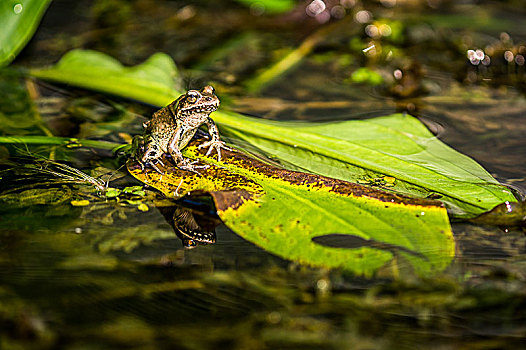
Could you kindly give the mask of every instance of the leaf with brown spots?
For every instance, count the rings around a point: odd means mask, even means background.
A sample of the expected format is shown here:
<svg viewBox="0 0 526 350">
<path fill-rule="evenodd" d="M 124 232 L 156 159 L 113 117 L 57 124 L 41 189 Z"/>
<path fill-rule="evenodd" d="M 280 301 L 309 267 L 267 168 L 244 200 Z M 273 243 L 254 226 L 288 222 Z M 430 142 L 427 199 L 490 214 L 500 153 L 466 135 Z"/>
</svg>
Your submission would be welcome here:
<svg viewBox="0 0 526 350">
<path fill-rule="evenodd" d="M 127 166 L 131 174 L 141 181 L 159 190 L 167 196 L 176 198 L 193 193 L 208 193 L 214 200 L 218 214 L 225 224 L 242 237 L 278 256 L 313 266 L 341 267 L 359 274 L 370 275 L 385 265 L 400 266 L 410 266 L 419 273 L 426 274 L 443 270 L 450 262 L 454 254 L 454 243 L 446 211 L 443 205 L 435 201 L 410 198 L 389 193 L 348 182 L 322 176 L 285 170 L 262 162 L 239 152 L 223 150 L 223 160 L 217 163 L 216 156 L 207 157 L 197 149 L 195 140 L 185 151 L 185 156 L 210 166 L 197 174 L 177 169 L 169 159 L 163 159 L 163 175 L 152 169 L 142 170 L 136 162 L 130 161 Z M 344 237 L 339 245 L 333 237 Z M 346 238 L 354 242 L 350 246 Z"/>
<path fill-rule="evenodd" d="M 222 135 L 231 137 L 240 144 L 247 144 L 283 163 L 291 170 L 302 170 L 348 181 L 364 183 L 385 188 L 390 191 L 421 198 L 437 198 L 447 206 L 450 215 L 456 218 L 472 218 L 490 210 L 501 203 L 518 201 L 507 187 L 498 183 L 490 174 L 472 159 L 454 150 L 439 140 L 417 119 L 409 115 L 399 114 L 362 120 L 352 120 L 328 123 L 309 123 L 276 121 L 257 119 L 237 114 L 218 111 L 212 116 L 218 124 Z"/>
</svg>

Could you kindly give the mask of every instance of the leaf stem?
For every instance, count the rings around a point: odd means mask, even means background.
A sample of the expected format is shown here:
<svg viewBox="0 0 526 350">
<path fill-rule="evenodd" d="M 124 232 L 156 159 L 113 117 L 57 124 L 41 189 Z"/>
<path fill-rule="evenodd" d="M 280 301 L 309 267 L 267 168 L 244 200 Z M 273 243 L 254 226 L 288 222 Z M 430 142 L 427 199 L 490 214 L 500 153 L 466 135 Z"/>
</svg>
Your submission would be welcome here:
<svg viewBox="0 0 526 350">
<path fill-rule="evenodd" d="M 305 57 L 311 53 L 318 43 L 323 41 L 336 27 L 340 23 L 336 22 L 336 23 L 322 27 L 310 35 L 295 49 L 283 58 L 266 70 L 247 82 L 246 87 L 249 92 L 254 93 L 259 91 L 280 76 L 299 64 L 303 59 Z"/>
</svg>

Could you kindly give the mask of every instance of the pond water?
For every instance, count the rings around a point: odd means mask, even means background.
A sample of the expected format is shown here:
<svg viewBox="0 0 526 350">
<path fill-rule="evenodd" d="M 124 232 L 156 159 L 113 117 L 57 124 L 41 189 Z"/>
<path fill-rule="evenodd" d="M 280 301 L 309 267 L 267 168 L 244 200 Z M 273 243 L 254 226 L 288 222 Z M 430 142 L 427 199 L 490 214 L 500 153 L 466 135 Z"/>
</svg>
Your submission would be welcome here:
<svg viewBox="0 0 526 350">
<path fill-rule="evenodd" d="M 139 210 L 133 193 L 110 201 L 98 200 L 93 187 L 51 182 L 51 177 L 34 169 L 58 170 L 37 156 L 62 160 L 119 188 L 141 185 L 124 170 L 125 156 L 88 148 L 0 146 L 0 349 L 176 348 L 181 349 L 461 349 L 514 349 L 523 347 L 526 330 L 526 239 L 524 228 L 452 222 L 456 256 L 444 272 L 419 277 L 407 263 L 400 261 L 395 273 L 387 267 L 368 277 L 339 269 L 313 268 L 277 257 L 243 239 L 220 223 L 209 203 L 190 199 L 157 209 L 150 200 L 147 210 Z M 53 64 L 68 50 L 81 47 L 102 51 L 131 66 L 160 51 L 172 55 L 182 73 L 181 84 L 188 89 L 213 84 L 225 108 L 268 119 L 314 121 L 351 120 L 407 112 L 420 118 L 442 141 L 479 162 L 499 181 L 512 187 L 522 199 L 526 189 L 526 73 L 526 8 L 522 1 L 362 1 L 358 0 L 293 2 L 289 12 L 269 14 L 270 9 L 251 1 L 53 1 L 34 38 L 9 68 L 0 71 L 2 135 L 51 135 L 124 142 L 142 131 L 142 123 L 156 108 L 68 86 L 23 79 L 23 68 Z M 189 208 L 216 230 L 216 243 L 185 249 L 167 218 L 179 207 Z M 270 66 L 300 46 L 305 57 L 285 71 L 265 75 Z M 94 205 L 70 204 L 81 197 L 90 199 Z M 146 190 L 148 200 L 156 196 L 154 191 Z M 17 114 L 17 123 L 6 118 Z"/>
</svg>

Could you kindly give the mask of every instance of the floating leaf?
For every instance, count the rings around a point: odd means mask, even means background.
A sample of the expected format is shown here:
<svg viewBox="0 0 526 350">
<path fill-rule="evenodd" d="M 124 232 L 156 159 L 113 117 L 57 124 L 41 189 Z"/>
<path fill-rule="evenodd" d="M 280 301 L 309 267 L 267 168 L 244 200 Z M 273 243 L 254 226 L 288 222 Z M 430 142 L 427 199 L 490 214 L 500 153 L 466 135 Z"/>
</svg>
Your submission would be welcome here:
<svg viewBox="0 0 526 350">
<path fill-rule="evenodd" d="M 9 64 L 23 48 L 33 35 L 36 30 L 41 19 L 51 0 L 2 0 L 0 3 L 0 17 L 1 21 L 0 40 L 0 67 Z"/>
<path fill-rule="evenodd" d="M 145 212 L 149 210 L 149 207 L 144 203 L 142 203 L 138 205 L 138 210 Z"/>
<path fill-rule="evenodd" d="M 379 118 L 331 123 L 295 123 L 263 120 L 225 111 L 216 111 L 212 116 L 219 126 L 222 133 L 249 143 L 294 170 L 306 171 L 347 181 L 373 183 L 372 179 L 388 176 L 396 179 L 385 188 L 395 192 L 423 198 L 428 197 L 437 198 L 445 202 L 453 217 L 470 218 L 490 210 L 503 202 L 517 202 L 511 192 L 499 183 L 472 159 L 457 152 L 441 142 L 418 120 L 408 115 L 397 114 Z M 76 50 L 69 53 L 55 66 L 48 69 L 31 71 L 35 76 L 131 98 L 163 107 L 180 95 L 170 82 L 175 71 L 173 61 L 165 54 L 157 54 L 141 65 L 125 68 L 112 58 L 96 52 Z"/>
<path fill-rule="evenodd" d="M 122 192 L 122 190 L 117 188 L 107 188 L 105 192 L 105 194 L 107 198 L 111 198 L 118 197 Z"/>
<path fill-rule="evenodd" d="M 70 202 L 72 206 L 80 206 L 80 207 L 84 206 L 88 206 L 90 204 L 89 200 L 73 200 Z"/>
<path fill-rule="evenodd" d="M 485 212 L 506 201 L 516 202 L 515 197 L 506 187 L 500 184 L 476 162 L 470 158 L 457 152 L 440 141 L 417 119 L 409 115 L 399 114 L 371 119 L 328 123 L 308 123 L 280 122 L 256 119 L 235 114 L 214 113 L 214 118 L 220 125 L 222 133 L 245 141 L 266 153 L 286 162 L 291 168 L 304 170 L 323 175 L 354 182 L 377 178 L 396 178 L 390 181 L 388 189 L 401 193 L 419 197 L 435 197 L 446 203 L 452 215 L 458 217 L 473 217 Z"/>
<path fill-rule="evenodd" d="M 129 187 L 125 187 L 122 191 L 127 194 L 135 195 L 140 196 L 145 196 L 146 194 L 142 187 L 143 186 L 133 186 Z"/>
<path fill-rule="evenodd" d="M 218 162 L 211 158 L 203 156 L 204 151 L 198 152 L 195 144 L 185 149 L 185 154 L 211 165 L 198 174 L 186 172 L 173 167 L 162 168 L 164 175 L 148 168 L 143 171 L 137 163 L 129 162 L 128 167 L 132 175 L 141 181 L 159 190 L 168 196 L 178 198 L 186 194 L 205 191 L 213 197 L 219 216 L 225 224 L 241 236 L 268 251 L 285 258 L 315 266 L 342 267 L 359 274 L 369 275 L 395 258 L 409 261 L 415 270 L 421 273 L 428 273 L 442 270 L 449 264 L 454 254 L 454 242 L 445 208 L 435 201 L 409 198 L 322 176 L 285 170 L 264 163 L 234 151 L 223 151 L 223 160 Z M 337 248 L 323 243 L 323 236 L 335 234 L 351 238 L 356 237 L 367 243 L 355 248 Z M 170 160 L 164 159 L 163 164 L 170 164 Z"/>
</svg>

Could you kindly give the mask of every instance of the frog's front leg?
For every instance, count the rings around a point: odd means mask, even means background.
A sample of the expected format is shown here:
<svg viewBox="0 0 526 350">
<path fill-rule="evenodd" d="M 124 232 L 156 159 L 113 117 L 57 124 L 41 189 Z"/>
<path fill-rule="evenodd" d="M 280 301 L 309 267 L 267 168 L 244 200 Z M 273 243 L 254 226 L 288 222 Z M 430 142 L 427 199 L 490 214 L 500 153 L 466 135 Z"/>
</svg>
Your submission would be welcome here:
<svg viewBox="0 0 526 350">
<path fill-rule="evenodd" d="M 195 166 L 194 164 L 199 161 L 192 161 L 188 159 L 183 157 L 181 150 L 188 142 L 187 138 L 191 137 L 194 134 L 191 134 L 191 130 L 186 128 L 183 126 L 178 128 L 174 134 L 168 145 L 168 151 L 176 163 L 178 168 L 200 174 L 194 169 L 205 168 L 209 166 Z"/>
<path fill-rule="evenodd" d="M 213 149 L 215 149 L 218 155 L 218 161 L 221 161 L 221 153 L 220 149 L 223 148 L 231 151 L 232 149 L 226 146 L 224 142 L 220 141 L 218 129 L 214 121 L 210 118 L 209 116 L 205 122 L 206 126 L 207 125 L 209 133 L 211 137 L 210 141 L 205 142 L 198 146 L 198 148 L 204 148 L 209 147 L 208 152 L 207 150 L 206 156 L 210 155 Z"/>
<path fill-rule="evenodd" d="M 185 159 L 184 158 L 179 147 L 181 139 L 181 137 L 185 131 L 186 131 L 184 127 L 179 127 L 175 132 L 170 140 L 168 144 L 168 152 L 172 157 L 178 166 L 183 163 Z"/>
</svg>

